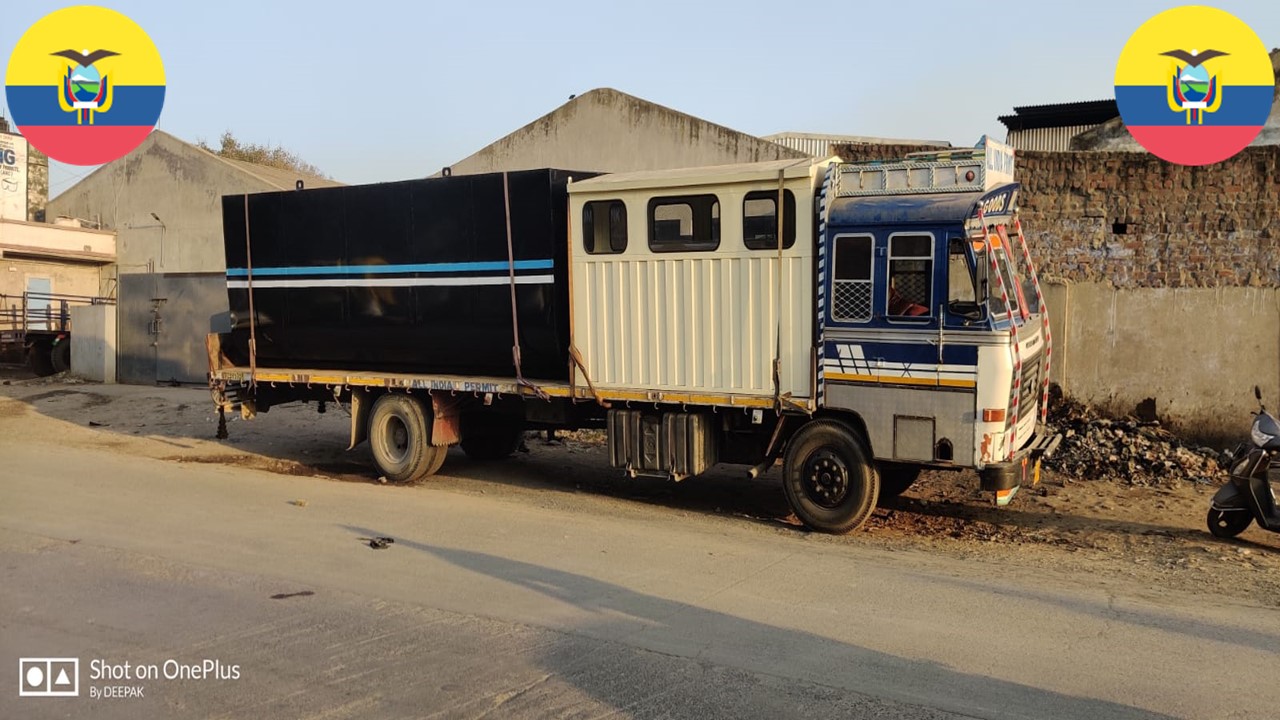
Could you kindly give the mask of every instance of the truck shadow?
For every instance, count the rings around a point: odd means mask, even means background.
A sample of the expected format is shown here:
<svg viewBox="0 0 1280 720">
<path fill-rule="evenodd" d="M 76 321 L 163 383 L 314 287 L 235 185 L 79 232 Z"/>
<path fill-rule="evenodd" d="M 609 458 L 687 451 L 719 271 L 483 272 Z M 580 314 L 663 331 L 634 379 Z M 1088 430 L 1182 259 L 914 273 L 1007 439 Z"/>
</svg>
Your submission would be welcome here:
<svg viewBox="0 0 1280 720">
<path fill-rule="evenodd" d="M 640 716 L 661 715 L 675 710 L 687 717 L 896 716 L 905 710 L 914 715 L 927 706 L 977 717 L 1055 717 L 1160 718 L 1167 716 L 1113 702 L 1073 696 L 1000 679 L 958 671 L 933 661 L 910 659 L 798 630 L 779 627 L 641 592 L 583 575 L 471 550 L 438 546 L 397 537 L 394 546 L 420 552 L 436 560 L 572 606 L 582 618 L 561 633 L 562 641 L 530 649 L 531 661 L 556 682 L 572 685 L 603 705 Z M 503 706 L 513 714 L 535 713 L 547 694 L 529 693 L 520 699 L 531 707 Z M 342 526 L 357 537 L 380 536 L 385 532 L 365 527 Z"/>
</svg>

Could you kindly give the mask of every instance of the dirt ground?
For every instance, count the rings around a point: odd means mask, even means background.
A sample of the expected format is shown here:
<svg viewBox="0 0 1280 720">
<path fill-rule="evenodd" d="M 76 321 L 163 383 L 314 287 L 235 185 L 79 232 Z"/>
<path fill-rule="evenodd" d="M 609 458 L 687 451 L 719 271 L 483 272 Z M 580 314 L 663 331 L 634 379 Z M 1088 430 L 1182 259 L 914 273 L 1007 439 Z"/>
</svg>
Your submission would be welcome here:
<svg viewBox="0 0 1280 720">
<path fill-rule="evenodd" d="M 863 530 L 843 537 L 806 533 L 807 540 L 828 545 L 855 544 L 934 553 L 990 561 L 992 575 L 1016 569 L 1066 576 L 1083 583 L 1139 585 L 1158 597 L 1164 588 L 1205 595 L 1209 600 L 1239 600 L 1280 607 L 1280 537 L 1253 526 L 1235 541 L 1221 541 L 1208 534 L 1204 519 L 1216 485 L 1184 482 L 1150 488 L 1046 474 L 1038 488 L 1024 488 L 1008 508 L 995 508 L 990 497 L 977 490 L 977 477 L 967 472 L 925 474 L 903 497 L 884 501 Z M 0 369 L 0 446 L 17 442 L 70 444 L 171 461 L 227 464 L 330 481 L 378 483 L 367 444 L 347 452 L 348 416 L 333 404 L 320 416 L 314 404 L 278 407 L 249 422 L 228 416 L 229 440 L 214 440 L 218 420 L 206 389 L 84 384 L 69 378 L 37 379 L 11 367 Z M 537 505 L 625 516 L 678 512 L 692 522 L 735 523 L 765 533 L 805 533 L 787 508 L 775 468 L 757 480 L 746 480 L 741 468 L 725 467 L 681 483 L 623 478 L 609 468 L 601 432 L 581 431 L 549 444 L 541 434 L 529 433 L 524 451 L 502 463 L 474 463 L 455 448 L 431 488 L 448 492 L 494 494 Z"/>
</svg>

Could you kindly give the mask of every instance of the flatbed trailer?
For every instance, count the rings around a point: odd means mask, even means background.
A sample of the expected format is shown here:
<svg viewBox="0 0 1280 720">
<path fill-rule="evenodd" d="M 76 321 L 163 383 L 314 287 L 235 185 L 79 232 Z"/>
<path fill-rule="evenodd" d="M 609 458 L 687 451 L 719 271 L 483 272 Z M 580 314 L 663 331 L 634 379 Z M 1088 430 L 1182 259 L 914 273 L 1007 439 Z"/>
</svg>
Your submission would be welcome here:
<svg viewBox="0 0 1280 720">
<path fill-rule="evenodd" d="M 478 460 L 506 457 L 527 429 L 606 427 L 610 465 L 628 474 L 683 480 L 720 463 L 742 465 L 754 477 L 781 461 L 783 488 L 794 512 L 809 528 L 844 533 L 865 523 L 880 497 L 904 492 L 923 469 L 977 470 L 982 487 L 1005 506 L 1021 486 L 1038 482 L 1039 459 L 1055 444 L 1043 428 L 1051 347 L 1047 311 L 1018 216 L 1012 149 L 985 139 L 977 148 L 911 155 L 901 161 L 843 164 L 827 159 L 614 174 L 565 183 L 564 170 L 520 173 L 490 175 L 357 188 L 223 198 L 233 332 L 208 337 L 209 380 L 220 416 L 237 407 L 246 418 L 293 401 L 340 402 L 351 414 L 350 448 L 368 439 L 379 471 L 392 481 L 417 481 L 435 474 L 452 444 Z M 342 204 L 388 209 L 372 235 L 341 218 L 369 214 Z M 521 372 L 521 348 L 535 347 L 535 376 Z M 511 373 L 464 371 L 468 365 Z"/>
<path fill-rule="evenodd" d="M 12 357 L 26 363 L 33 373 L 40 377 L 71 370 L 70 340 L 72 329 L 70 310 L 74 306 L 109 304 L 116 303 L 113 298 L 55 293 L 28 292 L 12 296 L 0 295 L 0 357 Z"/>
</svg>

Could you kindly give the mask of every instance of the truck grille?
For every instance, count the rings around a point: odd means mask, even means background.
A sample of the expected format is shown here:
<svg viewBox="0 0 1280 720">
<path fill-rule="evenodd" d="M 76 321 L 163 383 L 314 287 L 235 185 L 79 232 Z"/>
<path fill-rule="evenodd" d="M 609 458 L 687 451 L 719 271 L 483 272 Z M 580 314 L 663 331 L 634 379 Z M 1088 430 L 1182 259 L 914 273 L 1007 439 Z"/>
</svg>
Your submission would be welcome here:
<svg viewBox="0 0 1280 720">
<path fill-rule="evenodd" d="M 1026 418 L 1028 414 L 1035 411 L 1041 394 L 1041 364 L 1039 354 L 1023 363 L 1019 394 L 1018 420 L 1020 421 Z"/>
</svg>

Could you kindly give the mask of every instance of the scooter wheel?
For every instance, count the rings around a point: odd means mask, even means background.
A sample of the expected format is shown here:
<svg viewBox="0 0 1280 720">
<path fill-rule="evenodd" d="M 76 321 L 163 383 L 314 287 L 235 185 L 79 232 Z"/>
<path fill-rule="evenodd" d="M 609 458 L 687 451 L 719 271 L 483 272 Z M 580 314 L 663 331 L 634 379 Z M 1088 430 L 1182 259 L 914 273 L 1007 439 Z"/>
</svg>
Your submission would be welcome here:
<svg viewBox="0 0 1280 720">
<path fill-rule="evenodd" d="M 1207 526 L 1212 535 L 1221 538 L 1234 538 L 1245 530 L 1253 520 L 1252 514 L 1245 510 L 1225 511 L 1210 508 L 1207 517 Z"/>
</svg>

